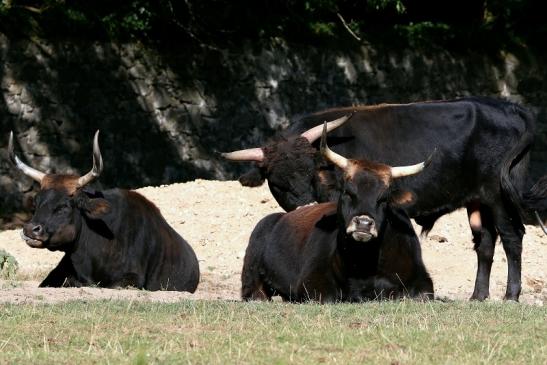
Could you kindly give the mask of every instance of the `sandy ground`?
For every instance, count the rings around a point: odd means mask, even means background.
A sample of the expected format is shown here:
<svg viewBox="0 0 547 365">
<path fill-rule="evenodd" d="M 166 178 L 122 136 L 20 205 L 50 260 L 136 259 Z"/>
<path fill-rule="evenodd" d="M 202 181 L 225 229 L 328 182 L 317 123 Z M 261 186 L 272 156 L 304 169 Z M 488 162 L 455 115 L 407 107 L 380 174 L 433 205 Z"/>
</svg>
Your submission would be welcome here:
<svg viewBox="0 0 547 365">
<path fill-rule="evenodd" d="M 270 213 L 281 211 L 266 186 L 258 188 L 245 188 L 235 181 L 226 182 L 197 180 L 192 182 L 159 187 L 148 187 L 137 190 L 158 206 L 170 224 L 192 245 L 198 257 L 201 271 L 201 282 L 195 294 L 171 292 L 151 292 L 127 289 L 78 288 L 37 288 L 40 281 L 58 262 L 63 254 L 28 247 L 20 238 L 17 230 L 0 232 L 0 247 L 14 256 L 20 264 L 19 277 L 29 280 L 15 281 L 0 281 L 0 302 L 54 302 L 76 299 L 90 300 L 99 299 L 116 299 L 147 300 L 171 302 L 184 298 L 238 300 L 240 287 L 240 276 L 244 254 L 251 231 L 260 219 Z M 465 212 L 459 211 L 441 218 L 427 238 L 422 238 L 423 258 L 433 279 L 437 296 L 450 299 L 468 299 L 472 293 L 476 267 L 476 259 Z M 543 306 L 547 301 L 547 239 L 538 227 L 528 226 L 524 241 L 521 302 Z M 491 300 L 501 300 L 505 291 L 507 267 L 503 249 L 498 241 L 491 277 Z"/>
</svg>

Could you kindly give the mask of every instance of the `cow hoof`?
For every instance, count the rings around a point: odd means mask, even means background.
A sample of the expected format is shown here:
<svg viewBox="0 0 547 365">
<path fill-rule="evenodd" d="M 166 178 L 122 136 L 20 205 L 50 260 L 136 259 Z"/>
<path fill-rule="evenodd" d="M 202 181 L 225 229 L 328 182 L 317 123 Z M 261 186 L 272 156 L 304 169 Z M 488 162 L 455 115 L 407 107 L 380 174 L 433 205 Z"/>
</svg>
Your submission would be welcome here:
<svg viewBox="0 0 547 365">
<path fill-rule="evenodd" d="M 519 302 L 519 296 L 517 295 L 509 295 L 507 293 L 504 297 L 505 302 L 506 301 L 510 301 Z"/>
<path fill-rule="evenodd" d="M 486 300 L 489 296 L 488 294 L 473 294 L 470 299 L 472 301 L 482 301 Z"/>
</svg>

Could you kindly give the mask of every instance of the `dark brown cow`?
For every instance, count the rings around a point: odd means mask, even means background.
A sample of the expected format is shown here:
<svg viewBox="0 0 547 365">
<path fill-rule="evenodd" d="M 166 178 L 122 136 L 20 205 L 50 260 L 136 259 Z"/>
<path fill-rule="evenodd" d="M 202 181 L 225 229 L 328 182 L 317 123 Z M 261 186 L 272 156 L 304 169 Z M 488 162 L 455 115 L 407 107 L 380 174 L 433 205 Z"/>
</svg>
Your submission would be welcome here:
<svg viewBox="0 0 547 365">
<path fill-rule="evenodd" d="M 269 299 L 274 295 L 280 295 L 284 300 L 293 301 L 318 300 L 322 302 L 341 301 L 355 301 L 379 298 L 390 298 L 402 296 L 433 298 L 433 284 L 422 262 L 420 244 L 409 219 L 401 208 L 415 197 L 411 192 L 392 190 L 392 180 L 420 172 L 427 163 L 401 167 L 393 167 L 365 160 L 348 160 L 329 150 L 326 144 L 323 148 L 325 157 L 343 170 L 344 184 L 338 203 L 325 203 L 305 207 L 286 213 L 271 214 L 260 221 L 252 233 L 246 253 L 242 273 L 242 296 L 243 300 L 260 299 Z"/>
<path fill-rule="evenodd" d="M 31 221 L 24 226 L 22 236 L 28 245 L 35 248 L 46 248 L 52 251 L 64 251 L 65 255 L 57 266 L 39 286 L 44 287 L 81 286 L 97 285 L 103 287 L 131 286 L 151 290 L 173 290 L 194 292 L 199 282 L 199 268 L 196 256 L 192 248 L 165 220 L 156 206 L 139 193 L 121 189 L 97 191 L 86 188 L 88 184 L 99 176 L 103 168 L 102 156 L 99 149 L 98 130 L 94 137 L 93 152 L 93 170 L 81 177 L 75 175 L 45 174 L 21 162 L 14 152 L 12 132 L 9 141 L 9 156 L 18 169 L 40 183 L 41 188 L 35 199 L 35 211 Z"/>
</svg>

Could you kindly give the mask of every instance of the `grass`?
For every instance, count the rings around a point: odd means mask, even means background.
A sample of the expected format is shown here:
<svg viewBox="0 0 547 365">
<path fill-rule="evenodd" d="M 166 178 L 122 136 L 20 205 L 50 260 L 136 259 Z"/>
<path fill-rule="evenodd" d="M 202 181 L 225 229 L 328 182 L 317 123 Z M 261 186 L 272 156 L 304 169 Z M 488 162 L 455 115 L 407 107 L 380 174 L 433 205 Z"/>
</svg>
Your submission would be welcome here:
<svg viewBox="0 0 547 365">
<path fill-rule="evenodd" d="M 152 363 L 253 364 L 384 363 L 399 364 L 464 364 L 468 363 L 547 364 L 547 308 L 507 303 L 430 302 L 426 303 L 407 301 L 383 303 L 320 305 L 315 304 L 295 305 L 280 303 L 246 303 L 188 300 L 173 304 L 114 301 L 73 302 L 51 305 L 12 304 L 0 305 L 0 363 L 66 364 L 93 363 L 120 363 L 143 364 Z"/>
<path fill-rule="evenodd" d="M 16 259 L 10 254 L 4 250 L 0 248 L 0 279 L 9 279 L 14 278 L 19 268 L 19 265 Z"/>
</svg>

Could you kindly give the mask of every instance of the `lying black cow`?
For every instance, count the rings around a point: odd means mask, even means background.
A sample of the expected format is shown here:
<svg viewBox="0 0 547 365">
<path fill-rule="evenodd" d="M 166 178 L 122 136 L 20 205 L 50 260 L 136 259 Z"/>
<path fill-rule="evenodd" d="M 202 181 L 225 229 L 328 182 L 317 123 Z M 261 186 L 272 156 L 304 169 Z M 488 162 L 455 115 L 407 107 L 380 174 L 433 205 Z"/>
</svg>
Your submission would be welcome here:
<svg viewBox="0 0 547 365">
<path fill-rule="evenodd" d="M 31 221 L 24 226 L 22 236 L 28 245 L 35 248 L 46 248 L 53 251 L 64 251 L 65 255 L 57 266 L 39 286 L 44 287 L 81 286 L 97 285 L 103 287 L 117 287 L 130 286 L 151 290 L 173 290 L 194 292 L 199 282 L 199 268 L 196 256 L 192 248 L 165 220 L 156 206 L 141 195 L 133 191 L 118 189 L 99 191 L 86 190 L 86 186 L 100 175 L 103 165 L 96 131 L 93 148 L 93 169 L 84 176 L 53 174 L 45 174 L 22 163 L 14 152 L 12 132 L 9 141 L 9 157 L 22 172 L 40 183 L 41 188 L 35 199 L 36 208 Z"/>
<path fill-rule="evenodd" d="M 324 148 L 325 157 L 341 168 L 344 174 L 344 187 L 338 203 L 326 203 L 304 207 L 288 213 L 271 214 L 260 221 L 252 233 L 246 253 L 242 273 L 242 296 L 243 300 L 260 299 L 270 299 L 274 295 L 280 295 L 284 300 L 293 301 L 318 300 L 322 302 L 341 301 L 354 301 L 405 296 L 433 298 L 433 284 L 422 262 L 420 245 L 409 219 L 400 207 L 413 199 L 413 193 L 393 190 L 392 181 L 397 178 L 418 173 L 426 164 L 402 167 L 393 167 L 364 160 L 348 160 L 328 149 L 325 144 Z"/>
<path fill-rule="evenodd" d="M 318 155 L 311 141 L 300 137 L 301 133 L 326 120 L 332 120 L 353 113 L 352 118 L 329 134 L 329 140 L 336 152 L 354 158 L 365 157 L 392 165 L 402 165 L 424 159 L 435 146 L 438 152 L 432 164 L 424 173 L 395 183 L 397 188 L 415 192 L 417 199 L 404 210 L 428 231 L 439 217 L 461 207 L 467 207 L 478 260 L 478 270 L 472 299 L 483 300 L 489 296 L 489 281 L 495 242 L 499 234 L 507 256 L 508 272 L 506 299 L 518 300 L 521 289 L 521 258 L 524 229 L 522 222 L 522 195 L 527 189 L 529 152 L 534 136 L 534 121 L 529 112 L 520 106 L 509 102 L 486 98 L 466 98 L 458 100 L 331 109 L 305 117 L 291 126 L 282 138 L 262 148 L 238 151 L 224 155 L 227 159 L 257 161 L 258 167 L 240 178 L 243 185 L 256 186 L 267 179 L 271 192 L 279 204 L 287 211 L 314 201 L 333 201 L 339 179 Z M 525 198 L 540 207 L 538 200 L 547 201 L 547 195 Z M 546 190 L 540 186 L 534 190 L 540 192 Z"/>
</svg>

